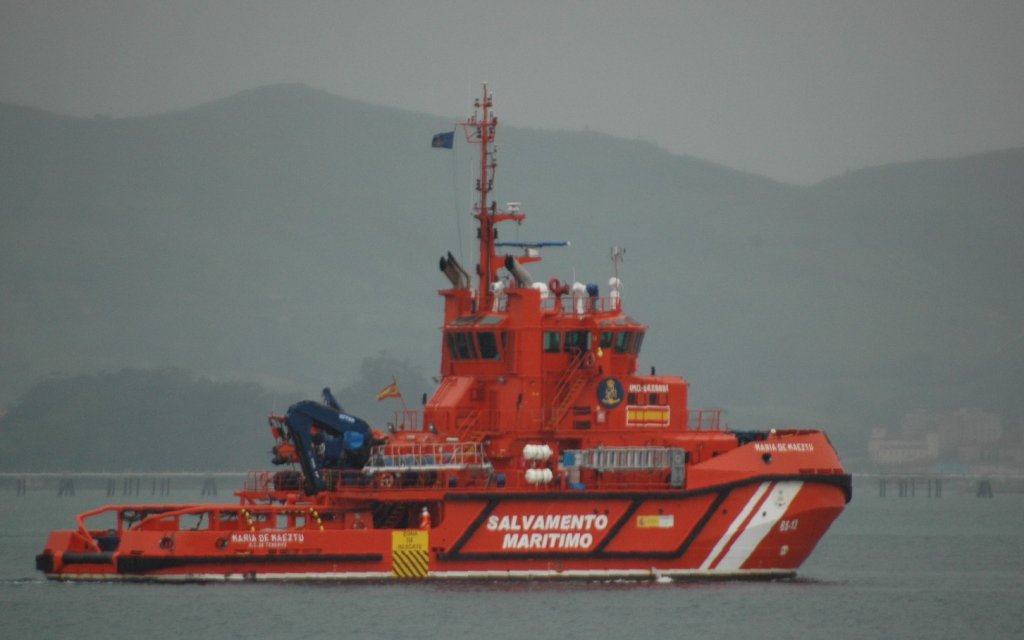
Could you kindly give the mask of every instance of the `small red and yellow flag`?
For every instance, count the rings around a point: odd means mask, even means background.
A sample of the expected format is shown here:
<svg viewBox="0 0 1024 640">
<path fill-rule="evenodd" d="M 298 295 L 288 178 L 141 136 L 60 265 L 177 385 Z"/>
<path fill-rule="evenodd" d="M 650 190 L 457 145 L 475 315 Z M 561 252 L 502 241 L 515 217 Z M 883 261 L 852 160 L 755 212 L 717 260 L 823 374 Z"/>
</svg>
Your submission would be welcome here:
<svg viewBox="0 0 1024 640">
<path fill-rule="evenodd" d="M 378 401 L 389 398 L 396 397 L 401 398 L 401 394 L 397 382 L 393 379 L 392 383 L 381 390 L 377 395 L 377 399 Z"/>
</svg>

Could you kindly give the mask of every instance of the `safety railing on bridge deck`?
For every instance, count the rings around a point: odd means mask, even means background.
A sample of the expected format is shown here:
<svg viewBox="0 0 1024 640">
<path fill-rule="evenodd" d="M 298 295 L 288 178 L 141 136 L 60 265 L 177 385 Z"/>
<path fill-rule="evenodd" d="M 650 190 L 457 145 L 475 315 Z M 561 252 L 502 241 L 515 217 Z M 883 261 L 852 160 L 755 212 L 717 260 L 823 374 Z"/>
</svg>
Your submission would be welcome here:
<svg viewBox="0 0 1024 640">
<path fill-rule="evenodd" d="M 710 409 L 690 409 L 688 412 L 688 427 L 691 430 L 708 431 L 715 431 L 722 430 L 721 417 L 723 410 L 718 408 L 712 408 Z"/>
<path fill-rule="evenodd" d="M 549 294 L 548 298 L 543 298 L 541 302 L 541 309 L 548 311 L 559 311 L 564 314 L 583 315 L 589 313 L 603 313 L 621 310 L 622 304 L 621 297 L 608 296 L 600 297 L 566 295 L 559 297 Z"/>
<path fill-rule="evenodd" d="M 394 412 L 394 419 L 390 426 L 396 431 L 422 431 L 419 419 L 420 414 L 418 410 L 401 409 Z"/>
<path fill-rule="evenodd" d="M 620 311 L 622 307 L 621 297 L 606 296 L 602 297 L 575 297 L 571 295 L 557 296 L 549 293 L 546 297 L 541 298 L 541 309 L 548 312 L 559 311 L 564 314 L 584 315 L 590 313 L 606 313 Z M 497 312 L 503 312 L 507 311 L 508 296 L 504 295 L 498 295 L 495 300 L 491 310 Z"/>
</svg>

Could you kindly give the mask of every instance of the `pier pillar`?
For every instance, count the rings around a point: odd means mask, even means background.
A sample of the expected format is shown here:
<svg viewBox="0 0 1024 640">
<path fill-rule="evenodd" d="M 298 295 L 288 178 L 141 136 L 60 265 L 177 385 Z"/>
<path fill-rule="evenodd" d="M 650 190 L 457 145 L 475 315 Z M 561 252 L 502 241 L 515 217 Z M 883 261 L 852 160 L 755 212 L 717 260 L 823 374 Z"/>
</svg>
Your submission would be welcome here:
<svg viewBox="0 0 1024 640">
<path fill-rule="evenodd" d="M 141 488 L 141 478 L 125 478 L 122 485 L 122 495 L 128 496 L 131 495 L 139 495 Z"/>
<path fill-rule="evenodd" d="M 979 480 L 976 497 L 981 498 L 993 498 L 993 492 L 990 480 L 986 479 Z"/>
<path fill-rule="evenodd" d="M 58 498 L 67 495 L 74 496 L 75 494 L 74 481 L 69 478 L 61 478 L 58 484 Z"/>
<path fill-rule="evenodd" d="M 214 478 L 211 477 L 204 479 L 201 491 L 201 495 L 205 496 L 208 495 L 217 496 L 217 487 L 216 482 Z"/>
</svg>

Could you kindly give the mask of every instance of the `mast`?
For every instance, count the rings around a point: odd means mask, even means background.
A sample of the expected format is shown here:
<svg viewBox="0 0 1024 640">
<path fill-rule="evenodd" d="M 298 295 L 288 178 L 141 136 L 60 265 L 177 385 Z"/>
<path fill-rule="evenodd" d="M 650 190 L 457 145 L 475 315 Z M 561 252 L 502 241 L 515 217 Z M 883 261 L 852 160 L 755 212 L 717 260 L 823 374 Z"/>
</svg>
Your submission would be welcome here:
<svg viewBox="0 0 1024 640">
<path fill-rule="evenodd" d="M 463 128 L 467 142 L 480 145 L 479 174 L 476 185 L 479 197 L 474 206 L 474 216 L 478 222 L 479 260 L 477 267 L 478 282 L 477 309 L 490 309 L 494 298 L 489 285 L 497 279 L 498 270 L 504 265 L 504 261 L 498 258 L 496 251 L 496 224 L 510 220 L 521 222 L 526 216 L 516 211 L 498 211 L 496 202 L 489 200 L 497 164 L 494 143 L 498 121 L 493 112 L 493 97 L 487 88 L 487 84 L 483 83 L 482 98 L 475 101 L 473 114 L 467 121 L 459 123 Z"/>
</svg>

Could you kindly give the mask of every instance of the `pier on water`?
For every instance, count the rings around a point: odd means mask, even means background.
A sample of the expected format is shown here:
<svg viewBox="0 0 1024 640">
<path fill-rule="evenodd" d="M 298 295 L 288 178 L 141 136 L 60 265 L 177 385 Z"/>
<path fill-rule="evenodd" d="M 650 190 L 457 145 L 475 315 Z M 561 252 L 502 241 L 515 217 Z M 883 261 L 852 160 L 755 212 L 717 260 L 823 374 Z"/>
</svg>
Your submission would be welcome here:
<svg viewBox="0 0 1024 640">
<path fill-rule="evenodd" d="M 918 497 L 941 498 L 944 490 L 951 490 L 960 495 L 974 495 L 979 498 L 993 498 L 994 492 L 994 479 L 986 476 L 918 475 L 905 475 L 893 474 L 873 476 L 877 480 L 879 498 L 889 497 L 910 498 Z M 1016 485 L 1021 485 L 1021 479 L 1014 478 Z"/>
<path fill-rule="evenodd" d="M 241 488 L 248 474 L 240 472 L 148 472 L 144 473 L 116 472 L 69 472 L 17 473 L 0 473 L 0 489 L 12 489 L 18 497 L 38 492 L 54 493 L 59 497 L 74 497 L 77 491 L 103 491 L 107 497 L 148 497 L 167 498 L 174 492 L 193 495 L 197 492 L 202 496 L 217 497 L 219 487 Z"/>
</svg>

